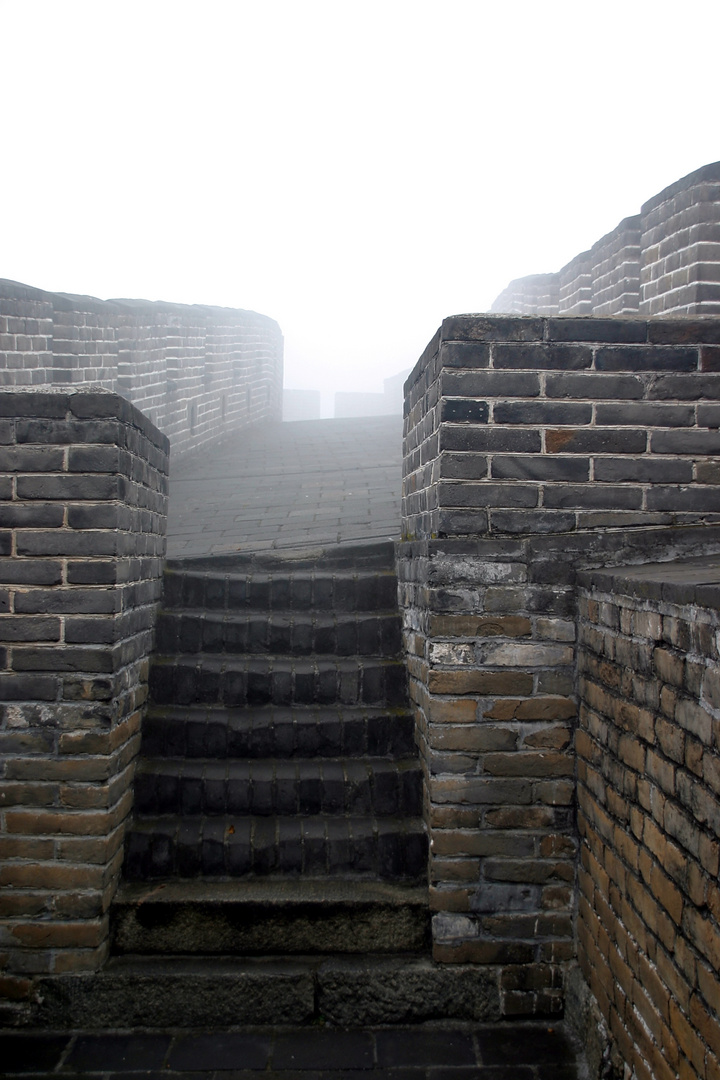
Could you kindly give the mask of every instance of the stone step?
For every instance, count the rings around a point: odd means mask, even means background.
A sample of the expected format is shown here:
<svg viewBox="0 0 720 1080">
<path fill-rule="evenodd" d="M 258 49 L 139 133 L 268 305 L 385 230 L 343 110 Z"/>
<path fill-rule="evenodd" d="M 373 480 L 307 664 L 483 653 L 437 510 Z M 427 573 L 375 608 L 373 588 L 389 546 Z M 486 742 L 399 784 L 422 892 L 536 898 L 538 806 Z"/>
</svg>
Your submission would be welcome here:
<svg viewBox="0 0 720 1080">
<path fill-rule="evenodd" d="M 402 646 L 401 620 L 397 610 L 377 613 L 355 612 L 312 613 L 285 611 L 253 611 L 245 613 L 180 609 L 163 609 L 159 614 L 156 632 L 156 647 L 159 653 L 249 653 L 290 655 L 377 656 L 398 656 Z"/>
<path fill-rule="evenodd" d="M 164 576 L 164 607 L 169 608 L 184 608 L 208 610 L 320 611 L 365 612 L 397 609 L 397 582 L 394 567 L 384 570 L 326 570 L 282 568 L 275 570 L 244 571 L 240 568 L 224 572 L 220 570 L 195 570 L 168 566 Z"/>
<path fill-rule="evenodd" d="M 35 1023 L 39 1030 L 173 1029 L 179 1026 L 219 1031 L 243 1025 L 330 1025 L 341 1029 L 398 1023 L 412 1024 L 449 1018 L 471 1021 L 497 1021 L 500 1017 L 500 982 L 496 966 L 434 963 L 426 956 L 396 955 L 289 957 L 213 957 L 113 956 L 100 973 L 44 976 L 37 981 L 38 1000 Z M 535 1075 L 532 1069 L 488 1069 L 494 1079 Z M 443 1036 L 435 1026 L 435 1039 Z"/>
<path fill-rule="evenodd" d="M 231 707 L 254 705 L 332 704 L 338 702 L 344 704 L 384 705 L 391 708 L 407 704 L 407 682 L 405 666 L 402 661 L 379 658 L 304 658 L 240 655 L 227 657 L 205 654 L 190 655 L 182 654 L 177 656 L 156 656 L 150 668 L 150 692 L 153 703 L 186 705 L 216 703 Z"/>
<path fill-rule="evenodd" d="M 168 759 L 142 759 L 135 775 L 135 809 L 138 814 L 226 815 L 251 814 L 260 816 L 287 815 L 348 814 L 382 816 L 418 816 L 422 809 L 422 773 L 417 760 L 394 761 L 386 759 L 321 759 L 281 761 L 268 760 L 240 761 Z"/>
<path fill-rule="evenodd" d="M 429 948 L 430 915 L 427 889 L 379 882 L 304 879 L 244 882 L 240 891 L 236 882 L 181 882 L 170 879 L 158 884 L 123 883 L 111 907 L 111 947 L 113 954 L 170 955 L 305 955 L 421 952 Z"/>
<path fill-rule="evenodd" d="M 409 711 L 399 708 L 393 711 L 380 707 L 330 707 L 297 706 L 292 709 L 269 705 L 263 707 L 234 709 L 172 705 L 168 706 L 151 705 L 143 721 L 142 753 L 145 757 L 230 758 L 271 758 L 350 757 L 381 756 L 400 758 L 415 754 L 414 719 Z"/>
<path fill-rule="evenodd" d="M 263 816 L 241 817 L 163 816 L 136 819 L 127 829 L 124 873 L 127 880 L 154 880 L 172 877 L 189 878 L 202 877 L 233 878 L 300 875 L 313 878 L 328 875 L 421 883 L 426 878 L 427 840 L 423 823 L 416 818 L 311 816 L 306 818 Z"/>
</svg>

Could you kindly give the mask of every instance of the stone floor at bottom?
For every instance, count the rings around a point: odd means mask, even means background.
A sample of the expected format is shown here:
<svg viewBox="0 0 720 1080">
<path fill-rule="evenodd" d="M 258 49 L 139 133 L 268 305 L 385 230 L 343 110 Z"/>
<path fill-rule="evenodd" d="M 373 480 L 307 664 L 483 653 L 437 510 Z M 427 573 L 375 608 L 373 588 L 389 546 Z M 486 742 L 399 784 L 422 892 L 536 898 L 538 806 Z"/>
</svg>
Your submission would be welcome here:
<svg viewBox="0 0 720 1080">
<path fill-rule="evenodd" d="M 577 1051 L 562 1025 L 535 1023 L 462 1024 L 429 1024 L 418 1026 L 344 1030 L 327 1028 L 257 1028 L 218 1032 L 176 1029 L 171 1031 L 46 1032 L 0 1031 L 0 1075 L 31 1080 L 38 1077 L 91 1078 L 98 1080 L 136 1080 L 143 1078 L 241 1080 L 260 1075 L 300 1080 L 380 1080 L 472 1080 L 579 1080 Z"/>
</svg>

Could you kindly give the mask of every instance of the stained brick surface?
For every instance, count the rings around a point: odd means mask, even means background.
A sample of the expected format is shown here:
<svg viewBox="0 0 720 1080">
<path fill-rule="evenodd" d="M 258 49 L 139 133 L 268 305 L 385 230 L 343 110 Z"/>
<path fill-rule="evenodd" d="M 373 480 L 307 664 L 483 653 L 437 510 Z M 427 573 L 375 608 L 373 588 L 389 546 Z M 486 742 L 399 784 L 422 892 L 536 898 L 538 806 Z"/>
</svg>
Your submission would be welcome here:
<svg viewBox="0 0 720 1080">
<path fill-rule="evenodd" d="M 140 735 L 140 713 L 147 694 L 147 671 L 164 554 L 167 493 L 168 440 L 127 401 L 109 392 L 0 392 L 0 410 L 7 418 L 2 479 L 9 483 L 0 507 L 0 521 L 8 544 L 0 564 L 0 639 L 5 643 L 0 655 L 0 886 L 0 958 L 11 980 L 19 976 L 96 968 L 107 950 L 107 912 L 120 873 L 124 825 L 132 805 L 131 784 Z M 47 424 L 52 424 L 52 440 L 48 443 Z"/>
</svg>

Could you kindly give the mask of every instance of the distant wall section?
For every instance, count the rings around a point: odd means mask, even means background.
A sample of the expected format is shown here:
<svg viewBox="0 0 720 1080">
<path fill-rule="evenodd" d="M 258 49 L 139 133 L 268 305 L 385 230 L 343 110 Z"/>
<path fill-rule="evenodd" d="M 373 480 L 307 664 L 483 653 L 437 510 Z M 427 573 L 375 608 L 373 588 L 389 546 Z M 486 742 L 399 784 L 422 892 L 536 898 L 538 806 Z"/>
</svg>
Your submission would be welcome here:
<svg viewBox="0 0 720 1080">
<path fill-rule="evenodd" d="M 282 411 L 283 339 L 277 322 L 261 314 L 237 309 L 132 300 L 102 301 L 94 298 L 50 293 L 14 282 L 0 279 L 0 386 L 17 388 L 91 385 L 119 393 L 138 408 L 168 437 L 175 453 L 190 450 L 233 430 L 261 420 L 280 420 Z"/>
<path fill-rule="evenodd" d="M 674 183 L 644 204 L 639 215 L 627 218 L 589 250 L 578 255 L 556 274 L 531 275 L 512 281 L 493 303 L 491 311 L 520 315 L 593 315 L 720 314 L 720 162 L 709 164 Z"/>
</svg>

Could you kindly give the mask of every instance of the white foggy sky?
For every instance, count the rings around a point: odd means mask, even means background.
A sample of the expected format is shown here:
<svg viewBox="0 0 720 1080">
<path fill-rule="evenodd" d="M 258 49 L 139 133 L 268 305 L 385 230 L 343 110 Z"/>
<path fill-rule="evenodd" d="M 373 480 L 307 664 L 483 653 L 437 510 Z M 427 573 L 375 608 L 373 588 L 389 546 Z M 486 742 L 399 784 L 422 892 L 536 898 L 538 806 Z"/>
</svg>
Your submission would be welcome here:
<svg viewBox="0 0 720 1080">
<path fill-rule="evenodd" d="M 558 269 L 666 185 L 720 156 L 717 75 L 719 0 L 604 0 L 362 0 L 0 0 L 0 113 L 2 124 L 0 276 L 52 290 L 246 307 L 276 318 L 286 338 L 286 386 L 381 391 L 383 378 L 413 364 L 443 317 L 454 313 L 486 310 L 511 278 Z"/>
</svg>

